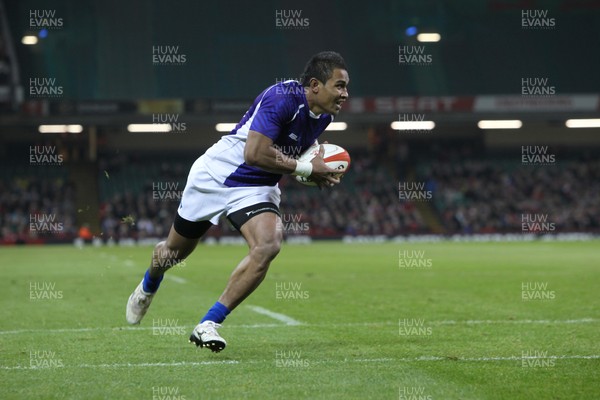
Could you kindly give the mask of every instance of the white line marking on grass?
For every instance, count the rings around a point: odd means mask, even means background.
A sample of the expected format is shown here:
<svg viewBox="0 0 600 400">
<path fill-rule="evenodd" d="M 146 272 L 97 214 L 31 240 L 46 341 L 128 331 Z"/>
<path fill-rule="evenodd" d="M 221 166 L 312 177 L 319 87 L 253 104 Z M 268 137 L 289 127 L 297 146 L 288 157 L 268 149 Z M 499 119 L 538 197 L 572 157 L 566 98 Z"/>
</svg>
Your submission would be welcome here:
<svg viewBox="0 0 600 400">
<path fill-rule="evenodd" d="M 241 362 L 234 360 L 219 360 L 217 361 L 209 361 L 187 362 L 175 362 L 167 363 L 163 362 L 153 363 L 142 363 L 136 364 L 132 363 L 100 364 L 96 365 L 92 364 L 85 364 L 79 365 L 76 367 L 87 368 L 119 368 L 126 367 L 124 368 L 135 367 L 162 367 L 185 366 L 200 366 L 204 365 L 227 364 L 238 364 Z"/>
<path fill-rule="evenodd" d="M 600 359 L 600 355 L 555 355 L 542 357 L 533 356 L 527 357 L 516 356 L 480 357 L 452 357 L 424 356 L 412 358 L 404 358 L 350 359 L 346 358 L 342 360 L 311 360 L 311 364 L 327 364 L 356 363 L 378 363 L 401 362 L 429 362 L 448 361 L 479 362 L 502 361 L 520 361 L 524 359 L 559 359 L 563 360 L 584 359 L 589 360 L 594 359 Z M 249 360 L 245 361 L 231 360 L 199 361 L 193 362 L 189 361 L 173 362 L 139 363 L 90 364 L 69 365 L 65 364 L 60 367 L 48 367 L 26 366 L 19 365 L 15 366 L 0 366 L 1 370 L 52 370 L 58 368 L 138 368 L 161 367 L 181 367 L 210 365 L 255 364 L 270 364 L 274 361 L 266 359 L 264 360 Z"/>
<path fill-rule="evenodd" d="M 285 315 L 272 312 L 261 307 L 249 306 L 257 313 L 264 314 L 263 310 L 271 314 L 265 314 L 285 323 L 285 325 L 279 324 L 254 324 L 224 325 L 224 328 L 241 329 L 279 328 L 291 326 L 316 327 L 340 327 L 369 326 L 397 326 L 399 322 L 391 321 L 321 324 L 317 324 L 303 323 Z M 427 325 L 439 325 L 470 324 L 474 325 L 501 324 L 573 324 L 596 323 L 600 322 L 600 319 L 586 318 L 581 319 L 563 320 L 480 320 L 455 321 L 451 320 L 439 321 L 429 321 Z M 140 326 L 124 326 L 118 327 L 106 327 L 84 328 L 24 329 L 0 331 L 0 335 L 5 335 L 31 333 L 40 333 L 45 334 L 56 333 L 102 331 L 137 331 L 152 330 L 154 327 Z M 195 325 L 184 326 L 182 328 L 193 328 Z M 275 315 L 286 319 L 279 319 L 273 316 Z"/>
<path fill-rule="evenodd" d="M 449 357 L 429 356 L 425 356 L 414 358 L 403 358 L 397 360 L 399 361 L 411 362 L 428 361 L 471 361 L 475 362 L 496 361 L 516 361 L 526 359 L 600 359 L 600 355 L 563 355 L 561 356 L 544 356 L 546 357 L 530 356 L 524 357 L 520 356 L 476 357 Z"/>
<path fill-rule="evenodd" d="M 522 320 L 474 320 L 458 321 L 454 320 L 432 321 L 428 322 L 432 325 L 444 325 L 465 324 L 469 325 L 492 324 L 573 324 L 586 323 L 597 322 L 597 319 L 587 318 L 580 319 L 560 320 L 532 320 L 528 319 Z"/>
<path fill-rule="evenodd" d="M 294 319 L 286 315 L 274 312 L 258 306 L 246 306 L 250 309 L 257 313 L 265 315 L 277 320 L 283 322 L 287 325 L 303 325 L 300 321 Z"/>
<path fill-rule="evenodd" d="M 64 329 L 24 329 L 4 331 L 0 331 L 0 335 L 22 334 L 25 333 L 59 333 L 74 332 L 78 332 L 95 331 L 103 328 L 66 328 Z"/>
<path fill-rule="evenodd" d="M 197 366 L 221 364 L 239 364 L 239 361 L 233 360 L 220 360 L 218 361 L 181 362 L 177 362 L 167 363 L 163 362 L 153 363 L 141 363 L 137 364 L 133 363 L 98 364 L 81 364 L 73 366 L 68 365 L 64 365 L 61 367 L 47 367 L 25 366 L 0 366 L 0 369 L 9 370 L 40 370 L 60 368 L 70 367 L 79 368 L 130 368 L 137 367 L 141 368 L 150 367 L 161 367 L 192 366 Z"/>
<path fill-rule="evenodd" d="M 166 277 L 171 280 L 177 283 L 182 284 L 187 283 L 187 279 L 186 281 L 185 279 L 174 275 L 166 274 L 165 273 L 165 277 Z"/>
<path fill-rule="evenodd" d="M 394 361 L 394 359 L 392 358 L 379 358 L 377 359 L 354 359 L 347 360 L 349 359 L 344 359 L 344 362 L 371 362 L 375 363 L 382 362 L 387 362 Z"/>
<path fill-rule="evenodd" d="M 74 333 L 81 332 L 104 331 L 146 331 L 155 329 L 154 327 L 146 326 L 124 326 L 120 327 L 111 327 L 83 328 L 46 329 L 24 329 L 4 331 L 0 331 L 0 335 L 9 335 L 18 334 L 37 333 L 43 334 L 58 333 Z M 281 328 L 289 325 L 273 324 L 241 324 L 239 325 L 228 325 L 227 328 L 241 328 L 245 329 L 250 328 L 250 329 L 257 328 Z M 180 325 L 179 327 L 192 329 L 196 325 Z"/>
<path fill-rule="evenodd" d="M 229 325 L 226 327 L 233 328 L 239 328 L 244 329 L 251 328 L 249 329 L 256 328 L 279 328 L 289 326 L 291 325 L 271 324 L 241 324 L 239 325 Z"/>
</svg>

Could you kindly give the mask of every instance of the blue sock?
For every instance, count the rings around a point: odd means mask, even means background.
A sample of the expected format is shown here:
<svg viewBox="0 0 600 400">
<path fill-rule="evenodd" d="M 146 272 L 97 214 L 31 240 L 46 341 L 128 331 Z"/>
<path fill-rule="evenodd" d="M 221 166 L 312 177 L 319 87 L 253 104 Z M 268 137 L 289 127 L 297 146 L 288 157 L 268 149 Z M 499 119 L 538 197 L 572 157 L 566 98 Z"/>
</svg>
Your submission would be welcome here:
<svg viewBox="0 0 600 400">
<path fill-rule="evenodd" d="M 153 293 L 157 291 L 164 276 L 163 274 L 160 278 L 156 279 L 151 278 L 149 274 L 149 270 L 147 270 L 144 276 L 143 283 L 143 288 L 144 292 L 149 293 Z"/>
<path fill-rule="evenodd" d="M 230 312 L 230 311 L 226 306 L 221 303 L 217 301 L 202 319 L 201 322 L 207 321 L 212 321 L 216 323 L 222 323 Z"/>
</svg>

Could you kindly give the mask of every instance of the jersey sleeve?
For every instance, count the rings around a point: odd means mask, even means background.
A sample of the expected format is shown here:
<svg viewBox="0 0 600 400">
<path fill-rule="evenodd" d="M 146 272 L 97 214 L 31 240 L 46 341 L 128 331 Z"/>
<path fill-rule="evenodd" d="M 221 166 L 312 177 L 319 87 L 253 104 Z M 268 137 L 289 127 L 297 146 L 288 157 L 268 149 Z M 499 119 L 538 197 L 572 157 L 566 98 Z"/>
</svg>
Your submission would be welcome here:
<svg viewBox="0 0 600 400">
<path fill-rule="evenodd" d="M 293 111 L 288 96 L 284 94 L 277 93 L 276 87 L 272 87 L 265 92 L 249 129 L 258 132 L 270 138 L 275 141 L 282 131 L 283 126 L 293 118 Z"/>
</svg>

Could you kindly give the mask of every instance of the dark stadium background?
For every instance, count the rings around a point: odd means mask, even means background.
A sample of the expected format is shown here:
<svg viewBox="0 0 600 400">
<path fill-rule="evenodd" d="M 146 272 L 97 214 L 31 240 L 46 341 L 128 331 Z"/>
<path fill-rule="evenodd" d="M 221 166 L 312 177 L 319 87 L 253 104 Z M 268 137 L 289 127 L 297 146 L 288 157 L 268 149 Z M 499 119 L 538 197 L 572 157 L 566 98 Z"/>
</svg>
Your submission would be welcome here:
<svg viewBox="0 0 600 400">
<path fill-rule="evenodd" d="M 505 234 L 532 235 L 597 234 L 600 229 L 600 192 L 600 128 L 568 129 L 564 121 L 574 118 L 599 118 L 600 110 L 600 2 L 596 1 L 341 1 L 265 2 L 141 1 L 4 1 L 0 3 L 0 244 L 72 242 L 79 235 L 98 243 L 156 241 L 166 235 L 178 203 L 167 199 L 169 189 L 182 190 L 191 163 L 224 133 L 215 131 L 215 123 L 238 121 L 260 91 L 279 80 L 298 77 L 308 57 L 321 50 L 336 50 L 346 58 L 350 77 L 350 99 L 335 122 L 347 122 L 347 131 L 326 132 L 322 138 L 349 149 L 354 162 L 342 185 L 325 192 L 299 185 L 287 176 L 282 182 L 282 211 L 288 220 L 302 223 L 287 232 L 288 238 L 391 238 L 428 234 Z M 179 132 L 135 133 L 127 131 L 129 123 L 151 124 L 155 115 L 177 117 Z M 30 23 L 30 10 L 52 10 L 64 23 L 43 37 Z M 545 10 L 557 23 L 550 29 L 525 29 L 521 22 L 523 9 Z M 151 58 L 154 46 L 176 46 L 186 60 L 180 65 L 154 65 Z M 300 10 L 309 23 L 300 29 L 279 29 L 275 22 L 277 10 Z M 399 46 L 422 46 L 432 61 L 426 65 L 400 65 Z M 51 78 L 63 89 L 59 96 L 31 96 L 31 78 Z M 436 121 L 433 131 L 400 131 L 389 126 L 393 121 L 421 119 Z M 524 126 L 515 130 L 478 129 L 477 122 L 484 119 L 520 119 Z M 553 94 L 523 97 L 523 79 L 545 79 Z M 551 161 L 523 164 L 523 146 L 541 146 Z M 405 31 L 412 26 L 442 35 L 438 43 L 420 43 Z M 39 133 L 39 125 L 72 124 L 83 126 L 81 133 Z M 408 183 L 429 195 L 422 201 L 402 200 L 399 188 Z M 60 157 L 61 162 L 31 162 L 31 153 L 43 148 Z M 225 222 L 209 233 L 210 240 L 223 240 L 236 234 Z M 552 224 L 525 231 L 523 215 L 546 218 Z M 40 215 L 56 223 L 47 229 L 31 229 L 31 222 Z M 25 34 L 40 37 L 36 45 L 21 44 Z"/>
</svg>

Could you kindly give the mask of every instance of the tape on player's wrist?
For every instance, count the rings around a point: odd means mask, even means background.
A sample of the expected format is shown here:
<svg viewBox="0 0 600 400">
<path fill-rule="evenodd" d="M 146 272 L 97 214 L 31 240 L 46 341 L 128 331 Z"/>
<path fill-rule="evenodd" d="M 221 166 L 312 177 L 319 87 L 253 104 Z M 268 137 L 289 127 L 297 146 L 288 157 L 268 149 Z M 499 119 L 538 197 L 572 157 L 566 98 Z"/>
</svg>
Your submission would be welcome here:
<svg viewBox="0 0 600 400">
<path fill-rule="evenodd" d="M 312 174 L 312 171 L 313 167 L 311 162 L 307 162 L 295 161 L 297 162 L 295 170 L 293 174 L 307 178 Z"/>
</svg>

